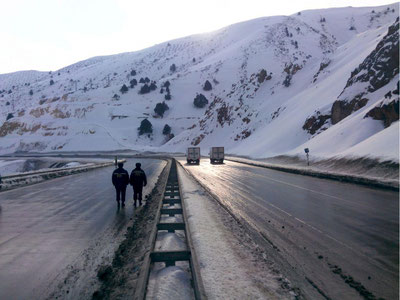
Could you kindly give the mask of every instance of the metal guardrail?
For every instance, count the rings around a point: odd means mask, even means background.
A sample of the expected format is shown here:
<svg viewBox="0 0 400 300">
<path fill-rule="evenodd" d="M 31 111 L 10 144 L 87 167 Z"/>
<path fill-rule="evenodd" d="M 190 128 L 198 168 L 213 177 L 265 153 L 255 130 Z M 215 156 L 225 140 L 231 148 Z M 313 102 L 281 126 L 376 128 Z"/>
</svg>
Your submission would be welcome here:
<svg viewBox="0 0 400 300">
<path fill-rule="evenodd" d="M 191 279 L 195 300 L 203 300 L 207 299 L 200 274 L 198 261 L 194 249 L 187 220 L 184 203 L 182 199 L 180 184 L 178 180 L 177 171 L 177 163 L 173 158 L 171 166 L 165 190 L 164 189 L 163 199 L 160 203 L 157 215 L 157 222 L 150 238 L 152 243 L 151 250 L 146 256 L 140 273 L 136 291 L 134 297 L 135 300 L 144 300 L 146 296 L 151 267 L 153 263 L 160 262 L 164 263 L 165 267 L 174 266 L 176 261 L 188 261 L 190 266 L 191 274 Z M 175 230 L 184 230 L 185 237 L 188 250 L 176 251 L 155 251 L 155 247 L 158 230 L 166 230 L 169 232 L 175 232 Z M 159 221 L 162 214 L 171 215 L 182 215 L 183 222 L 165 223 Z M 180 204 L 182 208 L 166 208 L 162 205 L 172 206 L 176 204 Z"/>
<path fill-rule="evenodd" d="M 106 162 L 108 163 L 103 163 L 97 164 L 93 163 L 80 166 L 70 167 L 61 168 L 57 168 L 53 170 L 48 169 L 44 171 L 37 171 L 27 172 L 16 174 L 2 176 L 2 179 L 8 179 L 13 178 L 30 176 L 35 175 L 56 173 L 57 172 L 71 170 L 75 170 L 88 169 L 104 167 L 113 165 L 115 163 L 113 162 Z"/>
<path fill-rule="evenodd" d="M 7 185 L 14 182 L 20 182 L 25 180 L 31 177 L 35 178 L 38 177 L 42 177 L 46 179 L 45 177 L 55 178 L 58 177 L 65 176 L 87 171 L 94 169 L 111 166 L 114 165 L 114 161 L 110 162 L 95 164 L 97 163 L 85 164 L 87 165 L 69 167 L 63 168 L 59 168 L 51 170 L 47 169 L 47 170 L 40 171 L 24 172 L 24 173 L 1 176 L 2 184 L 0 184 L 4 187 L 7 183 Z M 11 189 L 15 187 L 23 185 L 27 185 L 28 183 L 23 184 L 17 184 L 13 187 L 6 187 L 2 189 L 3 191 Z M 127 160 L 125 160 L 119 160 L 123 162 Z"/>
</svg>

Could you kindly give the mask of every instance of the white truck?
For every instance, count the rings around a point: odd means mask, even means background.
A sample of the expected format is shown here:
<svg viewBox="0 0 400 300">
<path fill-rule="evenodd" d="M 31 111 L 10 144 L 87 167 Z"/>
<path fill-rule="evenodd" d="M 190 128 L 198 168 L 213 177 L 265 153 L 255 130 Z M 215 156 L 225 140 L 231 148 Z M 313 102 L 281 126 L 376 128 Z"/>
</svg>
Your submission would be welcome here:
<svg viewBox="0 0 400 300">
<path fill-rule="evenodd" d="M 200 147 L 189 147 L 187 149 L 186 156 L 188 165 L 189 164 L 194 163 L 199 165 L 200 163 Z"/>
<path fill-rule="evenodd" d="M 209 152 L 210 157 L 210 161 L 212 164 L 215 163 L 221 163 L 222 165 L 224 158 L 224 147 L 211 147 L 210 150 L 210 154 Z"/>
</svg>

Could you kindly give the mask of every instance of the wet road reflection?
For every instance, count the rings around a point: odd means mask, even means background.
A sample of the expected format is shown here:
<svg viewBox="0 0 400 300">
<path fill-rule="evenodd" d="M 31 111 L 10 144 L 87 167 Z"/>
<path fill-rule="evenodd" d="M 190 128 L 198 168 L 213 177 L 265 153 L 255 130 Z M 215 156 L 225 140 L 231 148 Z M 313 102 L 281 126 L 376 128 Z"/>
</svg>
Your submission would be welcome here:
<svg viewBox="0 0 400 300">
<path fill-rule="evenodd" d="M 221 165 L 211 165 L 206 158 L 202 160 L 200 166 L 187 165 L 184 159 L 179 160 L 199 181 L 210 189 L 235 215 L 240 217 L 278 246 L 287 257 L 291 264 L 300 268 L 305 264 L 312 265 L 305 267 L 305 272 L 321 272 L 320 278 L 324 276 L 319 268 L 325 268 L 330 271 L 328 264 L 338 264 L 350 274 L 355 277 L 378 296 L 393 299 L 398 299 L 399 243 L 399 205 L 397 192 L 373 189 L 367 187 L 281 172 L 227 161 Z M 328 276 L 320 280 L 324 282 L 334 280 Z M 373 276 L 374 280 L 367 279 Z"/>
<path fill-rule="evenodd" d="M 115 167 L 107 167 L 88 172 L 56 179 L 34 185 L 0 193 L 0 299 L 36 299 L 43 298 L 47 293 L 51 292 L 52 284 L 56 284 L 56 279 L 62 279 L 66 269 L 78 260 L 86 258 L 81 254 L 89 247 L 92 254 L 107 253 L 111 254 L 118 241 L 122 237 L 126 227 L 133 213 L 132 189 L 128 186 L 127 195 L 127 204 L 125 208 L 118 210 L 115 199 L 115 190 L 111 183 L 111 174 Z M 144 190 L 144 195 L 151 191 L 165 162 L 151 159 L 141 159 L 142 167 L 147 173 L 149 184 Z M 123 166 L 130 172 L 138 160 L 131 159 Z"/>
</svg>

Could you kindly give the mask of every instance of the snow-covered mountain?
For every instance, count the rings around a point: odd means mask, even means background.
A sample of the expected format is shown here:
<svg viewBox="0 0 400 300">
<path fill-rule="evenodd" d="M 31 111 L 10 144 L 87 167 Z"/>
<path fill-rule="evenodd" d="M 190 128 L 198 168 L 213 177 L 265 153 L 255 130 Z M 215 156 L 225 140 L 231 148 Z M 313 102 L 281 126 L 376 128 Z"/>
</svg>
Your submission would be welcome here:
<svg viewBox="0 0 400 300">
<path fill-rule="evenodd" d="M 0 153 L 19 151 L 56 151 L 125 149 L 182 152 L 190 145 L 199 145 L 206 154 L 210 146 L 226 146 L 227 152 L 256 157 L 266 157 L 285 154 L 292 155 L 303 153 L 303 148 L 310 148 L 311 153 L 320 157 L 343 156 L 369 156 L 398 161 L 399 129 L 399 18 L 398 3 L 385 6 L 361 8 L 351 7 L 304 11 L 288 16 L 266 17 L 235 24 L 211 33 L 195 35 L 159 44 L 141 51 L 88 59 L 53 72 L 24 71 L 0 75 Z M 138 128 L 146 118 L 152 123 L 153 134 L 139 134 Z M 194 105 L 195 96 L 199 100 L 206 98 L 208 102 L 202 109 Z M 163 113 L 164 105 L 158 104 L 158 115 L 154 110 L 157 104 L 163 102 L 170 108 Z M 171 133 L 163 131 L 167 123 L 171 128 Z"/>
</svg>

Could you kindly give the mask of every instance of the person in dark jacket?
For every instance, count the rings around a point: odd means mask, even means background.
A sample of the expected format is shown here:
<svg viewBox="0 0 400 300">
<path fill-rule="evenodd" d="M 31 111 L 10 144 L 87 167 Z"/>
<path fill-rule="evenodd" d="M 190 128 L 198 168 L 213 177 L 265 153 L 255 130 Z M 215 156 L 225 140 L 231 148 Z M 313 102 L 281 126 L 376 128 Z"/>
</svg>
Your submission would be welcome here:
<svg viewBox="0 0 400 300">
<path fill-rule="evenodd" d="M 113 172 L 112 177 L 112 182 L 116 190 L 116 200 L 119 208 L 121 200 L 123 208 L 125 206 L 125 202 L 126 188 L 129 183 L 129 173 L 124 169 L 123 168 L 123 163 L 122 162 L 118 163 L 118 168 Z"/>
<path fill-rule="evenodd" d="M 134 205 L 136 208 L 136 203 L 138 199 L 139 201 L 139 206 L 143 205 L 142 204 L 142 194 L 143 186 L 147 186 L 147 179 L 145 173 L 141 168 L 141 163 L 136 163 L 136 168 L 131 172 L 130 179 L 130 183 L 133 187 L 133 191 Z"/>
</svg>

